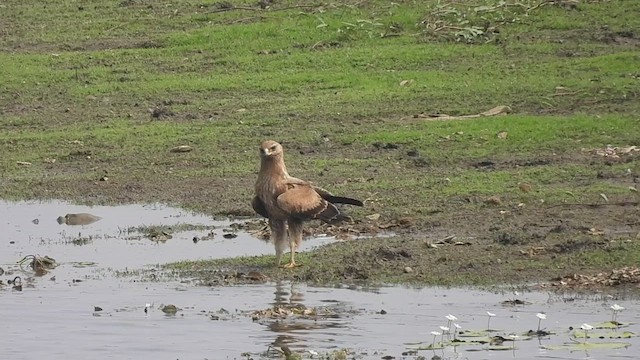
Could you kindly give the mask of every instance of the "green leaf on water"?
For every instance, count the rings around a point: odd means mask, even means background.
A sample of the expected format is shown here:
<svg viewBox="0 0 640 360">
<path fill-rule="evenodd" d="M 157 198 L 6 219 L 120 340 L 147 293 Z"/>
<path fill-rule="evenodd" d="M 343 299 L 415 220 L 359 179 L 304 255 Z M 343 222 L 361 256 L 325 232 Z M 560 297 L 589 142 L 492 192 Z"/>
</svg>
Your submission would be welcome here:
<svg viewBox="0 0 640 360">
<path fill-rule="evenodd" d="M 623 323 L 612 321 L 604 321 L 606 322 L 597 323 L 593 324 L 594 327 L 598 329 L 614 329 L 622 327 L 626 327 L 630 325 L 630 323 Z"/>
<path fill-rule="evenodd" d="M 493 333 L 497 332 L 502 330 L 498 330 L 492 329 L 491 332 L 490 332 L 486 330 L 466 330 L 463 332 L 461 332 L 457 335 L 460 337 L 488 337 Z"/>
<path fill-rule="evenodd" d="M 511 345 L 493 345 L 495 346 L 490 346 L 485 349 L 485 350 L 496 351 L 500 351 L 513 350 L 515 346 Z"/>
<path fill-rule="evenodd" d="M 630 338 L 637 336 L 635 333 L 628 331 L 588 331 L 586 335 L 588 339 L 603 339 Z M 585 332 L 582 330 L 574 330 L 572 334 L 575 338 L 585 339 Z"/>
<path fill-rule="evenodd" d="M 78 268 L 93 267 L 98 265 L 94 262 L 88 261 L 82 261 L 80 262 L 73 262 L 72 264 L 73 267 Z"/>
<path fill-rule="evenodd" d="M 566 350 L 575 351 L 599 349 L 617 349 L 626 348 L 632 345 L 628 343 L 615 342 L 599 343 L 582 342 L 580 343 L 567 343 L 559 345 L 550 345 L 542 346 L 543 349 L 550 350 Z"/>
</svg>

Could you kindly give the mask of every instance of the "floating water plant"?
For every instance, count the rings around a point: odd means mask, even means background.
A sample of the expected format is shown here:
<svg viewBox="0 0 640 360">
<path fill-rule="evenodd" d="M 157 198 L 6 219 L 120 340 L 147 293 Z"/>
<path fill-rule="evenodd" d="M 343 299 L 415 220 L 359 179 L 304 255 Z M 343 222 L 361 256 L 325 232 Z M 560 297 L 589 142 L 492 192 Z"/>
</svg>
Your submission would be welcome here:
<svg viewBox="0 0 640 360">
<path fill-rule="evenodd" d="M 605 343 L 568 343 L 556 345 L 548 345 L 542 346 L 543 349 L 550 350 L 558 350 L 581 351 L 585 351 L 597 349 L 606 350 L 620 349 L 628 347 L 632 345 L 630 343 L 614 342 L 607 342 Z"/>
<path fill-rule="evenodd" d="M 490 331 L 490 324 L 491 318 L 496 316 L 496 314 L 491 312 L 487 311 L 488 318 L 487 331 Z"/>
<path fill-rule="evenodd" d="M 452 322 L 457 321 L 458 319 L 457 317 L 451 314 L 448 314 L 448 315 L 444 317 L 448 320 L 447 327 L 451 327 Z"/>
<path fill-rule="evenodd" d="M 625 308 L 617 304 L 613 304 L 610 308 L 612 309 L 612 322 L 618 323 L 617 322 L 617 316 L 618 312 L 620 312 L 625 309 Z"/>
<path fill-rule="evenodd" d="M 509 339 L 510 337 L 513 343 L 513 347 L 512 347 L 515 351 L 515 344 L 516 340 L 520 337 L 516 334 L 510 334 L 509 337 Z"/>
<path fill-rule="evenodd" d="M 433 336 L 432 346 L 430 347 L 435 348 L 435 343 L 436 337 L 442 335 L 442 333 L 435 331 L 431 331 L 431 333 Z"/>
<path fill-rule="evenodd" d="M 439 326 L 439 327 L 442 331 L 442 337 L 441 342 L 444 343 L 444 335 L 446 334 L 450 334 L 450 328 L 445 326 Z"/>
<path fill-rule="evenodd" d="M 541 323 L 542 320 L 546 320 L 547 317 L 545 313 L 537 313 L 536 316 L 539 320 L 538 322 L 537 333 L 540 333 L 540 329 Z"/>
<path fill-rule="evenodd" d="M 453 323 L 454 327 L 453 339 L 456 340 L 456 335 L 458 331 L 458 330 L 462 329 L 462 325 L 461 327 L 458 323 Z"/>
<path fill-rule="evenodd" d="M 585 334 L 584 335 L 584 341 L 586 344 L 586 342 L 588 335 L 588 331 L 593 330 L 594 328 L 594 327 L 586 323 L 585 323 L 581 325 L 581 329 L 584 330 Z"/>
</svg>

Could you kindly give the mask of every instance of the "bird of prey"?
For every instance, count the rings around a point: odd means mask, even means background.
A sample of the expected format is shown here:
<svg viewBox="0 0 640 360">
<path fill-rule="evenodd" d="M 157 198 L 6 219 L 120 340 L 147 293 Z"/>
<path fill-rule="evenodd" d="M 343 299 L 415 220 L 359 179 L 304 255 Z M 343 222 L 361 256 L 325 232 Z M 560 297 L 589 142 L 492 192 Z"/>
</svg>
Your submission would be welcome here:
<svg viewBox="0 0 640 360">
<path fill-rule="evenodd" d="M 333 223 L 348 219 L 334 204 L 348 204 L 358 206 L 364 206 L 360 200 L 332 195 L 327 190 L 317 187 L 306 181 L 290 176 L 285 165 L 282 145 L 272 140 L 268 140 L 261 143 L 259 151 L 261 161 L 261 165 L 255 187 L 256 194 L 252 201 L 252 207 L 259 214 L 268 219 L 272 239 L 275 245 L 277 266 L 280 266 L 282 254 L 288 244 L 291 251 L 290 262 L 283 267 L 290 268 L 297 266 L 294 258 L 296 248 L 301 244 L 303 233 L 303 222 L 312 219 L 319 219 L 327 223 Z"/>
</svg>

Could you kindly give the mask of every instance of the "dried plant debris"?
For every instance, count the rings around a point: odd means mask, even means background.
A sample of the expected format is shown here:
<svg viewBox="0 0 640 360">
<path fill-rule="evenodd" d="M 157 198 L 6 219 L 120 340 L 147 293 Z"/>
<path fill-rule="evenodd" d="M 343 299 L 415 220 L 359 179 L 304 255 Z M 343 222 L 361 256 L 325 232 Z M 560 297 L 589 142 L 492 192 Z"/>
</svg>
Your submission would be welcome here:
<svg viewBox="0 0 640 360">
<path fill-rule="evenodd" d="M 379 222 L 380 217 L 377 217 L 370 222 L 345 223 L 336 225 L 320 223 L 310 224 L 310 226 L 304 229 L 304 236 L 308 237 L 317 236 L 327 236 L 334 237 L 340 240 L 348 240 L 360 236 L 372 236 L 380 233 L 388 229 L 409 227 L 413 222 L 412 218 L 405 217 Z M 246 231 L 253 236 L 269 242 L 270 234 L 270 230 L 266 220 L 257 220 L 231 224 L 231 228 L 235 230 L 242 230 Z"/>
<path fill-rule="evenodd" d="M 640 286 L 640 268 L 636 267 L 624 267 L 619 269 L 615 269 L 608 272 L 603 272 L 593 275 L 572 274 L 561 277 L 551 282 L 550 286 L 575 288 L 599 286 L 612 287 L 626 285 L 633 285 Z"/>
<path fill-rule="evenodd" d="M 302 304 L 290 303 L 285 304 L 277 304 L 270 308 L 244 312 L 246 316 L 251 317 L 253 321 L 273 321 L 301 319 L 306 320 L 333 319 L 356 313 L 355 310 L 346 309 L 339 303 L 334 304 L 333 306 L 319 307 L 308 307 Z"/>
<path fill-rule="evenodd" d="M 557 5 L 568 1 L 534 0 L 519 0 L 515 1 L 497 0 L 471 6 L 466 2 L 438 2 L 423 15 L 418 24 L 424 36 L 429 39 L 470 43 L 485 43 L 493 41 L 499 36 L 502 28 L 522 21 L 528 18 L 530 14 L 547 5 Z"/>
<path fill-rule="evenodd" d="M 22 259 L 18 262 L 21 266 L 28 263 L 29 267 L 35 272 L 36 276 L 41 276 L 47 274 L 51 270 L 58 266 L 57 262 L 53 258 L 46 256 L 42 257 L 37 255 L 27 255 Z"/>
<path fill-rule="evenodd" d="M 153 241 L 160 242 L 165 242 L 173 237 L 171 233 L 167 230 L 162 228 L 152 227 L 148 229 L 148 230 L 145 234 L 145 236 L 149 239 Z"/>
<path fill-rule="evenodd" d="M 591 153 L 595 155 L 609 158 L 614 159 L 619 159 L 624 156 L 629 156 L 637 152 L 640 152 L 640 146 L 636 146 L 616 147 L 608 145 L 603 148 L 589 149 L 582 149 L 583 152 L 587 152 Z"/>
</svg>

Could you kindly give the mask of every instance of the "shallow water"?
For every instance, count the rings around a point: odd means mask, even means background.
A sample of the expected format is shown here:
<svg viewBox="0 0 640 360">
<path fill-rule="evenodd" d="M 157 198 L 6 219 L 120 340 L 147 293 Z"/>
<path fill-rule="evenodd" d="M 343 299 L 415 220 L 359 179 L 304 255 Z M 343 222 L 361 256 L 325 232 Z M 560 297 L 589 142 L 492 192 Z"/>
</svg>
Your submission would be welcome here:
<svg viewBox="0 0 640 360">
<path fill-rule="evenodd" d="M 639 339 L 589 339 L 590 343 L 610 341 L 631 343 L 628 349 L 583 351 L 545 350 L 541 346 L 570 342 L 569 326 L 579 327 L 583 323 L 594 324 L 612 319 L 610 305 L 617 303 L 627 308 L 617 317 L 620 322 L 633 323 L 624 329 L 638 333 L 640 301 L 632 299 L 612 299 L 596 296 L 579 298 L 563 297 L 540 292 L 528 292 L 516 296 L 530 304 L 516 307 L 500 305 L 502 301 L 512 299 L 517 295 L 464 289 L 383 287 L 370 289 L 320 288 L 294 284 L 278 284 L 209 288 L 174 282 L 142 282 L 132 277 L 116 278 L 111 270 L 190 258 L 273 252 L 272 246 L 242 234 L 236 239 L 222 239 L 192 244 L 193 234 L 176 235 L 165 243 L 155 243 L 148 240 L 127 240 L 121 229 L 129 226 L 185 223 L 214 224 L 211 218 L 160 206 L 115 208 L 101 207 L 85 208 L 62 203 L 0 203 L 3 230 L 10 231 L 0 244 L 0 266 L 14 272 L 0 276 L 4 283 L 14 275 L 29 276 L 16 269 L 15 262 L 25 255 L 35 253 L 52 256 L 63 264 L 46 276 L 25 281 L 22 291 L 12 290 L 9 284 L 0 289 L 0 359 L 57 359 L 80 358 L 115 359 L 247 359 L 241 355 L 247 351 L 253 359 L 266 357 L 269 346 L 286 344 L 309 359 L 309 350 L 325 353 L 344 348 L 353 351 L 348 358 L 379 359 L 386 355 L 410 359 L 417 356 L 401 354 L 419 345 L 426 346 L 434 341 L 430 333 L 447 324 L 446 314 L 455 314 L 464 331 L 487 329 L 487 310 L 496 313 L 489 326 L 502 336 L 538 328 L 537 312 L 545 311 L 548 317 L 541 327 L 556 333 L 548 338 L 518 341 L 514 350 L 488 352 L 486 345 L 448 347 L 438 350 L 420 350 L 416 355 L 431 359 L 434 355 L 451 359 L 636 359 L 640 343 Z M 267 319 L 252 321 L 251 311 L 267 309 L 277 304 L 302 304 L 309 308 L 328 309 L 329 316 L 311 320 L 293 316 L 279 321 Z M 56 224 L 55 218 L 69 212 L 89 212 L 104 218 L 88 226 L 70 227 Z M 86 245 L 78 246 L 64 241 L 70 231 L 102 235 Z M 173 304 L 182 309 L 175 315 L 167 315 L 160 310 L 161 304 Z M 77 267 L 79 261 L 96 261 L 95 266 Z M 36 217 L 40 219 L 38 226 L 30 221 Z M 270 357 L 283 358 L 271 350 Z M 102 307 L 102 311 L 94 312 L 94 306 Z M 152 305 L 145 314 L 145 304 Z"/>
<path fill-rule="evenodd" d="M 0 225 L 2 232 L 9 235 L 0 239 L 0 265 L 16 262 L 26 255 L 34 254 L 47 255 L 55 259 L 60 263 L 93 262 L 103 268 L 123 269 L 127 267 L 139 268 L 144 265 L 160 264 L 188 259 L 203 259 L 270 254 L 274 253 L 273 245 L 254 237 L 246 232 L 239 231 L 236 238 L 228 239 L 223 237 L 223 229 L 228 229 L 232 221 L 219 221 L 203 215 L 161 205 L 87 206 L 80 206 L 58 201 L 46 202 L 10 202 L 0 201 Z M 127 228 L 142 226 L 174 226 L 181 224 L 216 226 L 214 240 L 192 242 L 195 236 L 201 237 L 207 234 L 208 230 L 176 232 L 173 237 L 165 242 L 156 242 L 141 238 L 141 234 L 127 232 Z M 86 225 L 72 226 L 58 223 L 55 219 L 68 213 L 88 213 L 101 217 L 99 221 Z M 302 245 L 302 251 L 335 240 L 327 237 L 305 239 Z M 71 242 L 79 237 L 92 239 L 87 245 L 75 245 Z"/>
</svg>

